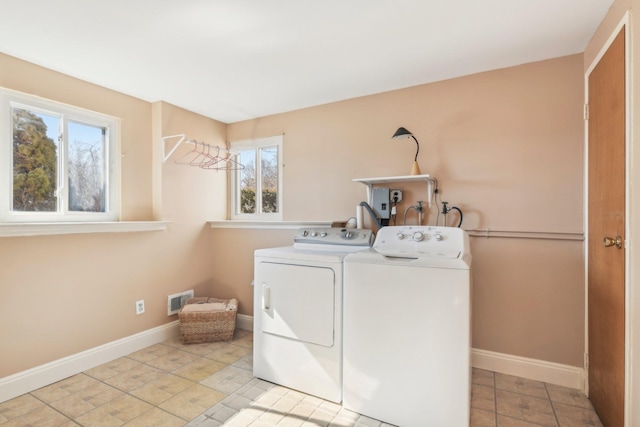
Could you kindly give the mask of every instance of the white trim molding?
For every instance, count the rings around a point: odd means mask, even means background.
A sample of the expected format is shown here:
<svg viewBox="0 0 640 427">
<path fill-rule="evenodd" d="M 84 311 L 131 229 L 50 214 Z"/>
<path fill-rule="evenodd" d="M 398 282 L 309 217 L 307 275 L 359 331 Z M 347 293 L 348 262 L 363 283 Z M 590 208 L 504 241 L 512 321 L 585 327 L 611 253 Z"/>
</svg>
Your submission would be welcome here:
<svg viewBox="0 0 640 427">
<path fill-rule="evenodd" d="M 519 231 L 491 230 L 488 228 L 482 229 L 466 230 L 470 237 L 487 238 L 506 238 L 529 239 L 557 240 L 561 240 L 584 241 L 584 232 L 568 232 L 546 231 Z"/>
<path fill-rule="evenodd" d="M 261 229 L 284 230 L 296 230 L 305 227 L 331 227 L 332 223 L 331 221 L 277 221 L 227 220 L 221 220 L 219 221 L 208 221 L 209 226 L 214 229 L 218 228 L 235 229 Z"/>
<path fill-rule="evenodd" d="M 174 321 L 97 347 L 96 347 L 5 377 L 0 379 L 0 403 L 69 377 L 150 346 L 178 336 L 179 332 L 179 320 Z M 253 316 L 238 314 L 236 321 L 236 328 L 253 331 Z"/>
<path fill-rule="evenodd" d="M 236 328 L 249 331 L 253 331 L 253 316 L 238 314 L 237 313 L 236 320 Z"/>
<path fill-rule="evenodd" d="M 97 233 L 134 232 L 162 231 L 166 229 L 169 223 L 166 221 L 115 221 L 111 222 L 56 222 L 34 223 L 0 223 L 0 237 L 36 236 L 47 235 L 82 234 Z"/>
<path fill-rule="evenodd" d="M 69 377 L 84 371 L 127 355 L 144 348 L 166 340 L 178 334 L 179 320 L 117 340 L 103 345 L 50 362 L 0 379 L 0 403 Z"/>
<path fill-rule="evenodd" d="M 77 374 L 92 368 L 177 336 L 179 332 L 179 320 L 145 331 L 72 355 L 5 377 L 0 379 L 0 403 Z M 516 376 L 577 389 L 584 390 L 584 369 L 577 367 L 472 348 L 471 355 L 471 365 L 475 368 Z M 253 316 L 238 314 L 236 320 L 236 328 L 249 331 L 253 331 Z"/>
<path fill-rule="evenodd" d="M 583 368 L 523 357 L 516 356 L 489 351 L 478 349 L 472 349 L 471 353 L 472 367 L 539 381 L 571 388 L 578 389 L 584 392 L 585 380 L 585 372 Z"/>
</svg>

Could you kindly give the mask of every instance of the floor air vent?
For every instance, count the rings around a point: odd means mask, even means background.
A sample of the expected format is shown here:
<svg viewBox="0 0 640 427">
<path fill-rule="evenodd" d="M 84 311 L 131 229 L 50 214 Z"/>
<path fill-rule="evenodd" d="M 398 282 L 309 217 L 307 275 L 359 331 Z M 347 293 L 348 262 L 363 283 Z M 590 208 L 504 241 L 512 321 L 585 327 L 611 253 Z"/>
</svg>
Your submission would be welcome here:
<svg viewBox="0 0 640 427">
<path fill-rule="evenodd" d="M 168 297 L 168 316 L 178 313 L 185 303 L 187 299 L 194 297 L 194 290 L 190 290 L 181 293 L 170 295 Z"/>
</svg>

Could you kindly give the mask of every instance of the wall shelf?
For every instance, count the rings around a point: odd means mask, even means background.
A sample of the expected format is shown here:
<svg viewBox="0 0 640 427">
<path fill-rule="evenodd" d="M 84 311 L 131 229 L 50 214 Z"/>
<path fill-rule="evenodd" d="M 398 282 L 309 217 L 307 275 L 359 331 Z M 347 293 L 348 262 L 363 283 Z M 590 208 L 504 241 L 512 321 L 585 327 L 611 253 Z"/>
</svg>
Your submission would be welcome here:
<svg viewBox="0 0 640 427">
<path fill-rule="evenodd" d="M 434 178 L 427 174 L 415 175 L 399 176 L 387 177 L 365 178 L 361 178 L 353 179 L 354 182 L 360 182 L 367 186 L 367 203 L 371 204 L 372 196 L 372 190 L 374 185 L 399 183 L 406 182 L 425 182 L 427 185 L 427 205 L 430 209 L 432 203 L 434 188 L 437 188 L 437 179 Z"/>
<path fill-rule="evenodd" d="M 5 237 L 34 236 L 75 234 L 110 233 L 164 231 L 171 222 L 165 221 L 124 221 L 102 222 L 50 222 L 34 223 L 22 222 L 4 223 L 0 224 L 0 238 Z"/>
</svg>

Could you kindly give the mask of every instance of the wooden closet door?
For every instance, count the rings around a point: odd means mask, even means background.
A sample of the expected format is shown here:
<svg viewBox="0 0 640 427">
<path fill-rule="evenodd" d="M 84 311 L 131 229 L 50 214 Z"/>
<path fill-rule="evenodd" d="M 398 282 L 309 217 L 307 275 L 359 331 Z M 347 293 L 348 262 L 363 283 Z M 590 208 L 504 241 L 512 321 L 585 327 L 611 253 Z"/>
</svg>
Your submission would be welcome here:
<svg viewBox="0 0 640 427">
<path fill-rule="evenodd" d="M 589 112 L 588 120 L 588 311 L 589 397 L 605 427 L 622 427 L 624 423 L 625 355 L 625 251 L 624 246 L 625 226 L 625 37 L 623 28 L 589 76 L 588 81 Z M 615 243 L 619 236 L 622 240 L 619 248 Z M 613 239 L 605 242 L 605 238 Z"/>
</svg>

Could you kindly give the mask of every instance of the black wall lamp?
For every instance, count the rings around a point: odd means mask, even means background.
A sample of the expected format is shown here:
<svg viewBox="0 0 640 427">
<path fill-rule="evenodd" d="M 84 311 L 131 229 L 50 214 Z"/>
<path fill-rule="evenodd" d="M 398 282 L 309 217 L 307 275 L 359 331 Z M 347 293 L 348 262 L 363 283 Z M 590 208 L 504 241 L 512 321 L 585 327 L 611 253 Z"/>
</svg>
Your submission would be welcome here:
<svg viewBox="0 0 640 427">
<path fill-rule="evenodd" d="M 412 166 L 410 175 L 421 175 L 421 173 L 417 160 L 418 155 L 419 151 L 419 145 L 418 140 L 414 137 L 412 133 L 405 128 L 401 126 L 395 133 L 392 138 L 395 139 L 412 137 L 417 146 L 417 148 L 414 160 L 413 166 Z"/>
</svg>

